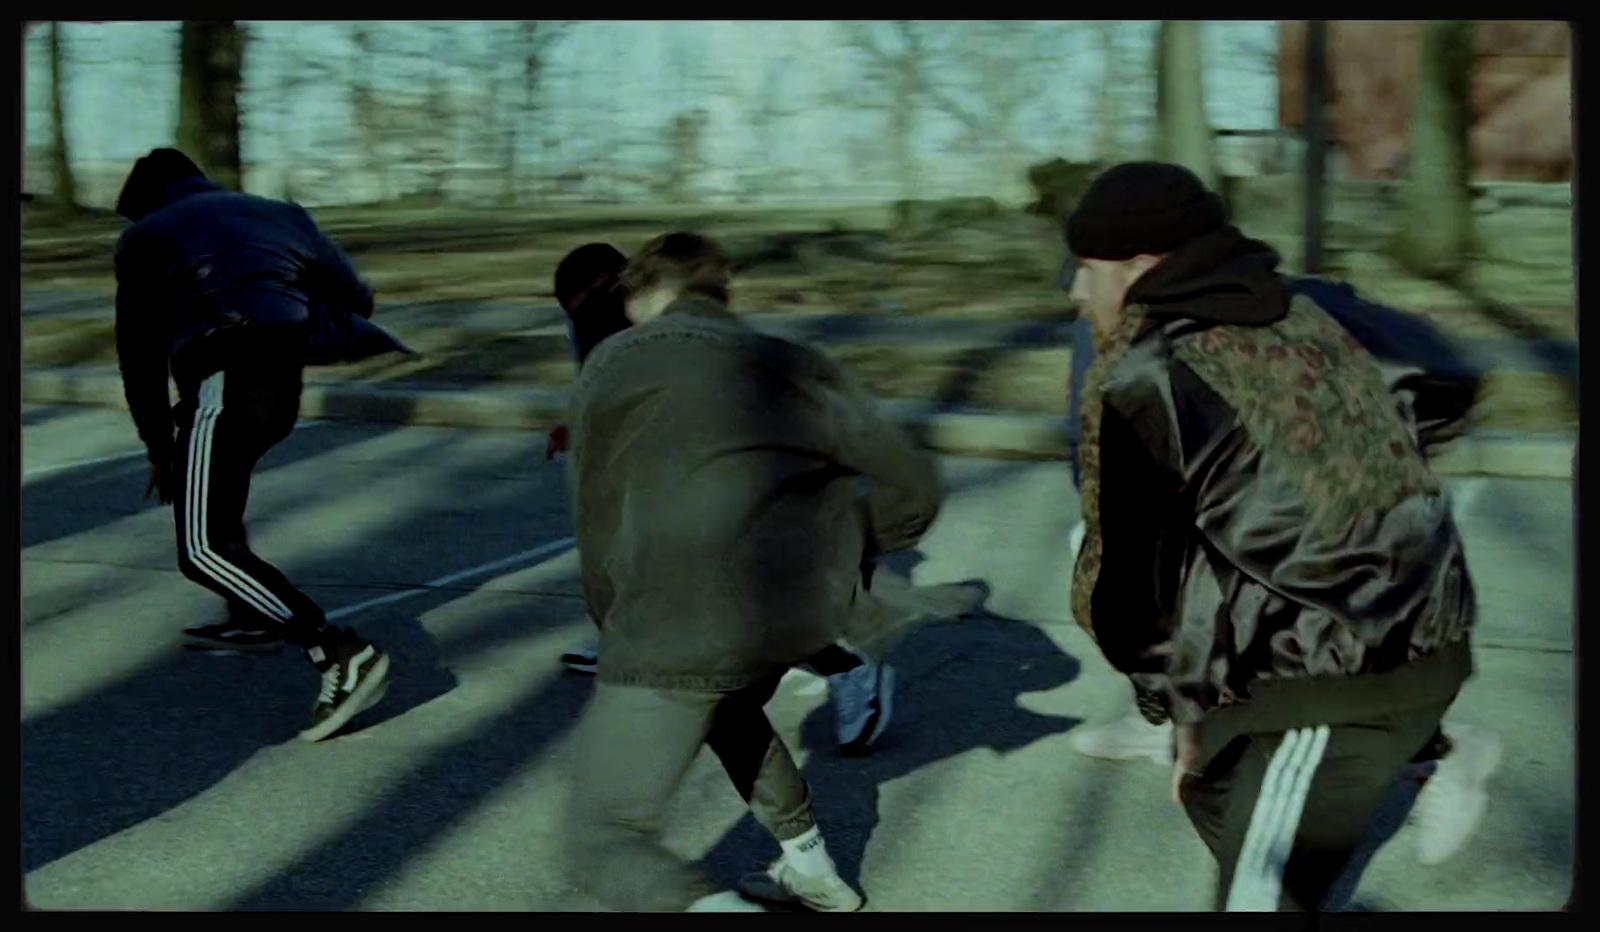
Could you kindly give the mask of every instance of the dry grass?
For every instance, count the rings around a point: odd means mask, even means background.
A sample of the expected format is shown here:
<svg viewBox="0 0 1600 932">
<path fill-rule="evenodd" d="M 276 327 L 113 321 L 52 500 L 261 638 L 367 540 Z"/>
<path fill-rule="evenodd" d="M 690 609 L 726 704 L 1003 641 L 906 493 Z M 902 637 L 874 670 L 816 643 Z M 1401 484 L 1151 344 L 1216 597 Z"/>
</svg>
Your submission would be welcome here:
<svg viewBox="0 0 1600 932">
<path fill-rule="evenodd" d="M 1055 224 L 1015 213 L 930 234 L 891 231 L 885 207 L 684 209 L 656 206 L 558 211 L 348 207 L 316 211 L 319 222 L 352 253 L 385 302 L 550 303 L 550 277 L 561 256 L 581 243 L 606 240 L 629 252 L 666 228 L 696 229 L 716 237 L 748 266 L 736 282 L 735 302 L 741 308 L 792 313 L 854 313 L 998 320 L 1056 319 L 1066 306 L 1053 284 L 1062 249 Z M 831 347 L 881 396 L 1052 414 L 1064 411 L 1069 353 L 1064 350 L 1008 350 L 886 346 Z M 1485 256 L 1468 277 L 1471 290 L 1511 308 L 1522 332 L 1576 339 L 1570 224 L 1559 210 L 1526 208 L 1501 210 L 1479 221 Z M 383 358 L 324 371 L 329 375 L 365 381 L 418 380 L 457 384 L 502 382 L 565 386 L 575 375 L 563 334 L 477 334 L 441 330 L 401 334 L 426 355 L 416 359 Z M 1347 211 L 1336 218 L 1349 249 L 1336 253 L 1340 276 L 1374 299 L 1421 313 L 1458 338 L 1512 336 L 1506 316 L 1477 310 L 1459 291 L 1407 275 L 1378 250 L 1387 220 L 1361 217 Z M 122 222 L 102 212 L 64 216 L 24 204 L 22 264 L 23 287 L 112 291 L 110 259 Z M 1477 416 L 1487 428 L 1575 429 L 1577 404 L 1559 377 L 1498 372 L 1491 377 Z M 115 364 L 115 351 L 109 322 L 26 320 L 23 364 Z M 1286 268 L 1299 264 L 1300 241 L 1284 217 L 1260 210 L 1245 221 L 1284 255 Z"/>
</svg>

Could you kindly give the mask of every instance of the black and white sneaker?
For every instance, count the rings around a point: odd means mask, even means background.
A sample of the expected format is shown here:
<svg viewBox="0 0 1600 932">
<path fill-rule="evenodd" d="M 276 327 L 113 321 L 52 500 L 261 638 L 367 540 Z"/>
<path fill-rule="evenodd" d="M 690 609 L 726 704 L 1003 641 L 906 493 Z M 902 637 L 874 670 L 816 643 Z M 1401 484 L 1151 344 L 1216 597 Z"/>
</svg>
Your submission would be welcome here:
<svg viewBox="0 0 1600 932">
<path fill-rule="evenodd" d="M 587 675 L 596 675 L 598 666 L 598 640 L 589 643 L 578 649 L 564 653 L 561 659 L 563 664 L 572 672 Z"/>
<path fill-rule="evenodd" d="M 884 734 L 890 722 L 894 691 L 894 669 L 886 663 L 867 662 L 851 670 L 828 678 L 829 698 L 835 712 L 836 734 L 841 754 L 862 754 Z"/>
<path fill-rule="evenodd" d="M 322 686 L 310 723 L 299 735 L 307 741 L 320 741 L 334 734 L 358 714 L 376 705 L 386 692 L 389 658 L 374 645 L 346 632 L 343 642 L 330 653 L 317 646 L 306 652 L 322 675 Z"/>
<path fill-rule="evenodd" d="M 257 653 L 279 651 L 284 645 L 281 626 L 260 622 L 231 621 L 189 628 L 184 630 L 185 646 L 190 649 L 222 654 Z"/>
</svg>

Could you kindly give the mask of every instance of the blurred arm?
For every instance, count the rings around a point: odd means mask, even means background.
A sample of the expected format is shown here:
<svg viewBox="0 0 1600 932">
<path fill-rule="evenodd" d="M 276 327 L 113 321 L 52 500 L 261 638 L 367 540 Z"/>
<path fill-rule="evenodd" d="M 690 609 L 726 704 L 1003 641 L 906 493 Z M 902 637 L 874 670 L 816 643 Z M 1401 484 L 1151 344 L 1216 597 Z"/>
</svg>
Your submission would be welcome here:
<svg viewBox="0 0 1600 932">
<path fill-rule="evenodd" d="M 880 414 L 870 393 L 844 370 L 823 357 L 828 370 L 824 394 L 832 438 L 828 453 L 839 466 L 870 481 L 862 507 L 867 533 L 869 554 L 895 552 L 913 547 L 928 530 L 942 507 L 944 492 L 934 455 L 913 445 L 900 427 Z"/>
<path fill-rule="evenodd" d="M 169 377 L 168 344 L 170 340 L 170 315 L 163 309 L 153 306 L 154 295 L 149 265 L 125 240 L 119 245 L 115 260 L 117 287 L 115 307 L 115 339 L 125 396 L 140 439 L 146 445 L 150 461 L 160 465 L 170 465 L 174 451 L 174 427 L 168 383 Z"/>
<path fill-rule="evenodd" d="M 333 306 L 345 309 L 363 318 L 370 318 L 374 310 L 374 297 L 372 289 L 362 280 L 345 252 L 323 233 L 306 210 L 298 205 L 293 206 L 317 243 L 316 257 L 320 274 L 316 278 L 321 294 L 316 296 Z"/>
</svg>

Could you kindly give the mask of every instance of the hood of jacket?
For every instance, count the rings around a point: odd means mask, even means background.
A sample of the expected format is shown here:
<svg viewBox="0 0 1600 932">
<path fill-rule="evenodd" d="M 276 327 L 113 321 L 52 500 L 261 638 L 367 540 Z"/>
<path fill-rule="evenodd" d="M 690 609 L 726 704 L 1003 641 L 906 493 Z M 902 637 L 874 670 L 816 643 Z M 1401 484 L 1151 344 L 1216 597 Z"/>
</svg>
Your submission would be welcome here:
<svg viewBox="0 0 1600 932">
<path fill-rule="evenodd" d="M 1292 294 L 1275 270 L 1281 259 L 1267 243 L 1248 238 L 1234 226 L 1229 226 L 1196 239 L 1175 250 L 1131 286 L 1124 303 L 1144 306 L 1144 317 L 1157 323 L 1184 317 L 1205 323 L 1257 326 L 1275 323 L 1287 315 Z"/>
<path fill-rule="evenodd" d="M 149 215 L 186 197 L 202 192 L 224 190 L 222 186 L 206 178 L 203 172 L 186 156 L 174 149 L 156 149 L 136 162 L 119 195 L 115 211 L 129 221 L 137 222 Z"/>
</svg>

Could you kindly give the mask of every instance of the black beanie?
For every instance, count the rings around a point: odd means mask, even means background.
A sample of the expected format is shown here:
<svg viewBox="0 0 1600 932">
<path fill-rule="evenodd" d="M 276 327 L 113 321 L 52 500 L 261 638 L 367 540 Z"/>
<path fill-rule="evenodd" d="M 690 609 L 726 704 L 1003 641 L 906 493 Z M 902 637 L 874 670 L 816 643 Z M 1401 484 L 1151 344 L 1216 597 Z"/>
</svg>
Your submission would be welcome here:
<svg viewBox="0 0 1600 932">
<path fill-rule="evenodd" d="M 1168 253 L 1196 238 L 1226 226 L 1228 222 L 1227 209 L 1221 197 L 1208 189 L 1195 174 L 1180 165 L 1154 162 L 1135 162 L 1116 165 L 1095 178 L 1065 223 L 1067 246 L 1076 257 L 1109 260 L 1126 260 L 1142 254 L 1158 255 Z"/>
<path fill-rule="evenodd" d="M 131 221 L 137 221 L 164 205 L 162 199 L 167 188 L 175 182 L 191 177 L 204 177 L 202 170 L 188 157 L 178 150 L 170 148 L 158 148 L 136 161 L 122 189 L 115 209 L 118 214 Z"/>
<path fill-rule="evenodd" d="M 564 309 L 570 301 L 605 276 L 619 276 L 628 259 L 620 250 L 609 244 L 601 243 L 591 243 L 577 248 L 567 255 L 557 267 L 554 278 L 555 296 Z"/>
</svg>

